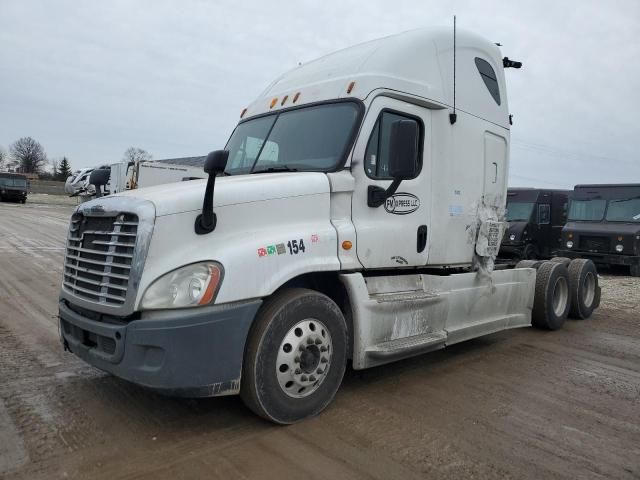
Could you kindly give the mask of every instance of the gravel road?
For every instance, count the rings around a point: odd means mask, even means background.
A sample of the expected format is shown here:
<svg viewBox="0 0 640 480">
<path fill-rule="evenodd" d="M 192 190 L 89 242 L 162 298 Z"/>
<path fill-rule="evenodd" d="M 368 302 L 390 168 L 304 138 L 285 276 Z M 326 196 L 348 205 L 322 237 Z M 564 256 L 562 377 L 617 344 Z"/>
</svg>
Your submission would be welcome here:
<svg viewBox="0 0 640 480">
<path fill-rule="evenodd" d="M 640 279 L 602 275 L 603 304 L 594 316 L 587 321 L 569 321 L 559 333 L 522 329 L 487 336 L 445 350 L 363 372 L 349 371 L 335 401 L 321 416 L 291 427 L 275 427 L 252 415 L 236 397 L 195 400 L 165 398 L 105 374 L 62 351 L 57 334 L 57 299 L 70 206 L 0 204 L 0 478 L 137 478 L 262 478 L 374 479 L 463 478 L 640 478 Z"/>
</svg>

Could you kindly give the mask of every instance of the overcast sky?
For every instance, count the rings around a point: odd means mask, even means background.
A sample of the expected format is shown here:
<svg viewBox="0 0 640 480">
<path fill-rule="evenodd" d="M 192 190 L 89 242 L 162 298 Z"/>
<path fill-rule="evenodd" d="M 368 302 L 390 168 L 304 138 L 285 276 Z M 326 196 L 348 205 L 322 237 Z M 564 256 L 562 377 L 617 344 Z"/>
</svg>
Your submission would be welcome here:
<svg viewBox="0 0 640 480">
<path fill-rule="evenodd" d="M 507 70 L 509 106 L 514 118 L 510 185 L 517 186 L 567 187 L 586 182 L 640 182 L 640 1 L 620 1 L 401 1 L 237 1 L 72 1 L 0 0 L 0 146 L 6 148 L 19 137 L 30 136 L 41 142 L 50 158 L 68 157 L 75 168 L 119 161 L 125 149 L 132 145 L 148 150 L 155 159 L 201 155 L 223 146 L 242 110 L 273 78 L 298 64 L 352 44 L 423 26 L 450 24 L 454 13 L 458 16 L 458 25 L 502 44 L 503 54 L 525 63 L 522 70 Z"/>
</svg>

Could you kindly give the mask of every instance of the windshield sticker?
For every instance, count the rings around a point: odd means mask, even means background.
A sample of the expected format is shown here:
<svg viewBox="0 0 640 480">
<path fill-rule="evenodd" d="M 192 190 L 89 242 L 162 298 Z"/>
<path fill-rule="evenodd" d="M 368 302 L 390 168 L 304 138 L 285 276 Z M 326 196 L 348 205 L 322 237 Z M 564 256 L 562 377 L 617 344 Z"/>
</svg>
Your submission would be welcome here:
<svg viewBox="0 0 640 480">
<path fill-rule="evenodd" d="M 415 212 L 420 207 L 420 201 L 418 197 L 409 193 L 396 193 L 390 197 L 385 201 L 384 208 L 388 213 L 399 215 L 406 215 Z"/>
</svg>

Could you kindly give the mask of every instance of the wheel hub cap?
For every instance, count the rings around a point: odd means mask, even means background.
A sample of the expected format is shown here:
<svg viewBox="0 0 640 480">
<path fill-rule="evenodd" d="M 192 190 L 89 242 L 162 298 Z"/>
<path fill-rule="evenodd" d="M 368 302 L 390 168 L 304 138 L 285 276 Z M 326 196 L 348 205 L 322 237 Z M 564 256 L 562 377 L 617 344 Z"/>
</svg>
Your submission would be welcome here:
<svg viewBox="0 0 640 480">
<path fill-rule="evenodd" d="M 316 319 L 305 319 L 292 327 L 284 337 L 278 352 L 276 364 L 276 373 L 279 385 L 288 396 L 299 398 L 309 395 L 316 391 L 324 380 L 330 368 L 332 351 L 331 337 L 328 330 L 324 324 Z"/>
</svg>

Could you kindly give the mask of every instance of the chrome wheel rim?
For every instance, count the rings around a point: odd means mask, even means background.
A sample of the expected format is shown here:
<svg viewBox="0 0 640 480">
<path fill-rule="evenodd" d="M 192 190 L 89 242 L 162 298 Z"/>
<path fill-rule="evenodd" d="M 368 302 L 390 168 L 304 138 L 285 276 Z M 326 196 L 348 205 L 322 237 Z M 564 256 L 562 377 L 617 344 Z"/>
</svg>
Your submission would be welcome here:
<svg viewBox="0 0 640 480">
<path fill-rule="evenodd" d="M 288 331 L 280 345 L 275 366 L 278 383 L 285 394 L 294 398 L 301 398 L 312 394 L 318 389 L 326 377 L 331 366 L 332 346 L 331 337 L 328 329 L 323 323 L 316 319 L 306 319 L 297 323 Z"/>
<path fill-rule="evenodd" d="M 587 307 L 590 307 L 594 301 L 596 288 L 596 278 L 592 272 L 588 272 L 584 280 L 583 284 L 584 298 L 584 302 Z"/>
<path fill-rule="evenodd" d="M 553 296 L 553 305 L 554 313 L 559 317 L 563 315 L 565 311 L 567 305 L 568 299 L 568 294 L 569 290 L 566 278 L 562 277 L 559 277 L 556 282 L 554 287 Z"/>
</svg>

